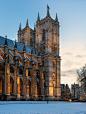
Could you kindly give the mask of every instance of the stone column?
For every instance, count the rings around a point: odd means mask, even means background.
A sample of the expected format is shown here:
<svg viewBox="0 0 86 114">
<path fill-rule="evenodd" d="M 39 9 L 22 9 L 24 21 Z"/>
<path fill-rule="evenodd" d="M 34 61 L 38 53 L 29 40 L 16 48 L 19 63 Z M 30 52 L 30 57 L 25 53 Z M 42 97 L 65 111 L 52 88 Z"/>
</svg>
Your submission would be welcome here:
<svg viewBox="0 0 86 114">
<path fill-rule="evenodd" d="M 24 44 L 23 53 L 23 99 L 26 99 L 26 48 Z"/>
<path fill-rule="evenodd" d="M 20 99 L 20 83 L 19 70 L 19 59 L 17 59 L 16 63 L 17 63 L 16 67 L 14 68 L 16 68 L 15 79 L 16 80 L 14 88 L 16 86 L 15 90 L 16 98 L 19 99 Z"/>
<path fill-rule="evenodd" d="M 14 99 L 18 98 L 17 97 L 17 75 L 19 75 L 19 65 L 18 61 L 19 63 L 18 55 L 17 44 L 15 39 L 14 53 L 14 63 L 15 61 L 14 70 L 14 80 L 13 91 Z"/>
<path fill-rule="evenodd" d="M 13 90 L 14 99 L 16 99 L 17 95 L 17 64 L 16 55 L 14 58 L 15 62 L 14 71 L 14 84 L 13 88 L 14 92 Z"/>
<path fill-rule="evenodd" d="M 3 90 L 4 95 L 4 99 L 9 100 L 10 98 L 10 68 L 9 61 L 8 48 L 7 38 L 6 37 L 5 42 L 4 46 L 5 44 L 4 51 L 5 55 L 4 53 L 5 63 L 5 68 L 4 81 L 4 92 Z"/>
<path fill-rule="evenodd" d="M 46 99 L 49 99 L 53 97 L 53 81 L 52 72 L 52 68 L 53 58 L 52 57 L 47 55 L 44 59 L 44 63 L 45 61 L 44 66 L 46 71 L 45 72 L 45 91 Z"/>
<path fill-rule="evenodd" d="M 61 97 L 61 93 L 60 80 L 60 59 L 58 59 L 57 68 L 57 99 L 60 99 Z"/>
<path fill-rule="evenodd" d="M 27 83 L 26 88 L 26 96 L 28 100 L 29 98 L 29 81 L 28 72 L 28 68 L 26 68 L 26 85 Z"/>
<path fill-rule="evenodd" d="M 8 62 L 7 67 L 7 96 L 6 100 L 9 100 L 10 98 L 10 66 Z M 9 59 L 9 58 L 8 57 L 8 59 Z"/>
<path fill-rule="evenodd" d="M 31 77 L 31 93 L 32 99 L 34 99 L 35 91 L 35 86 L 34 85 L 35 81 L 34 77 L 35 79 L 35 74 L 34 73 L 35 67 L 33 63 L 32 62 L 32 66 Z"/>
<path fill-rule="evenodd" d="M 7 56 L 6 58 L 7 55 L 5 53 L 5 68 L 4 81 L 4 94 L 6 97 L 7 91 Z"/>
<path fill-rule="evenodd" d="M 34 97 L 35 93 L 35 77 L 36 73 L 35 69 L 34 56 L 32 53 L 31 57 L 32 61 L 31 64 L 32 68 L 31 73 L 31 99 L 35 99 L 35 95 Z"/>
<path fill-rule="evenodd" d="M 23 73 L 23 99 L 26 99 L 26 63 L 24 61 L 24 65 L 23 63 L 24 66 Z"/>
<path fill-rule="evenodd" d="M 42 75 L 42 68 L 41 57 L 38 58 L 39 64 L 39 91 L 40 91 L 39 95 L 39 99 L 43 99 L 43 89 L 44 85 L 43 87 Z"/>
<path fill-rule="evenodd" d="M 54 93 L 55 97 L 55 100 L 57 100 L 57 70 L 58 72 L 57 67 L 57 61 L 58 61 L 56 56 L 56 69 L 55 73 L 56 71 L 55 80 L 56 78 L 55 83 L 55 89 Z"/>
</svg>

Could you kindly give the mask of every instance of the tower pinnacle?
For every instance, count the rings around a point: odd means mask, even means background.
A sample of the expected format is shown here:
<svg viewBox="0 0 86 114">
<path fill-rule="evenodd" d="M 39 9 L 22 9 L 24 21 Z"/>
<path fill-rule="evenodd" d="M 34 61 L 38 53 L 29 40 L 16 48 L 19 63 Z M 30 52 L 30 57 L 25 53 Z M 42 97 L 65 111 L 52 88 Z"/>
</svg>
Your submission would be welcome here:
<svg viewBox="0 0 86 114">
<path fill-rule="evenodd" d="M 57 22 L 58 21 L 57 14 L 56 12 L 56 16 L 55 21 Z"/>
<path fill-rule="evenodd" d="M 5 39 L 5 44 L 3 45 L 8 45 L 7 40 L 7 36 Z"/>
<path fill-rule="evenodd" d="M 15 40 L 15 44 L 14 48 L 17 48 L 16 38 Z"/>
<path fill-rule="evenodd" d="M 38 16 L 37 21 L 39 21 L 40 20 L 39 13 L 38 11 Z"/>
<path fill-rule="evenodd" d="M 21 31 L 21 24 L 20 22 L 19 31 Z"/>
<path fill-rule="evenodd" d="M 28 20 L 27 18 L 26 27 L 30 27 L 28 25 Z"/>
</svg>

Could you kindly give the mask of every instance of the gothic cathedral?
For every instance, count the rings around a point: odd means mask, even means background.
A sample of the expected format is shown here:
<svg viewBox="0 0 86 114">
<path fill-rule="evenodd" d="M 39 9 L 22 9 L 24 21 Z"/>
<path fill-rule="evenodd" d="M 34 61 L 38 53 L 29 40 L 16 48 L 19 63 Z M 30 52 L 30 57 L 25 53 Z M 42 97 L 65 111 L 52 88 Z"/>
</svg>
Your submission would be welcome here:
<svg viewBox="0 0 86 114">
<path fill-rule="evenodd" d="M 59 22 L 56 13 L 56 17 L 55 20 L 51 18 L 49 11 L 49 7 L 47 4 L 47 13 L 45 18 L 41 19 L 40 20 L 39 12 L 37 18 L 36 25 L 34 25 L 34 30 L 30 28 L 28 23 L 28 19 L 27 18 L 26 27 L 22 29 L 21 26 L 21 22 L 20 24 L 18 34 L 18 42 L 10 40 L 6 38 L 0 36 L 0 98 L 1 100 L 6 99 L 6 100 L 13 99 L 28 100 L 32 99 L 37 100 L 59 100 L 61 97 L 60 77 L 60 63 L 61 59 L 59 55 Z M 3 64 L 4 62 L 4 66 Z"/>
</svg>

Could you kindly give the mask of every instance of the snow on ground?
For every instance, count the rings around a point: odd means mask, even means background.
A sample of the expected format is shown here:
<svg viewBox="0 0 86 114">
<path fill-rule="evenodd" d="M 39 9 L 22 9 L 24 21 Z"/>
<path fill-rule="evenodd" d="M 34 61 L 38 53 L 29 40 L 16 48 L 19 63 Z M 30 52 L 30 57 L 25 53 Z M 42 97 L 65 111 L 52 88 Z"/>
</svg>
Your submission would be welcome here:
<svg viewBox="0 0 86 114">
<path fill-rule="evenodd" d="M 86 114 L 86 103 L 82 102 L 84 103 L 78 102 L 71 102 L 55 101 L 49 101 L 48 105 L 47 102 L 48 101 L 0 101 L 0 114 Z"/>
</svg>

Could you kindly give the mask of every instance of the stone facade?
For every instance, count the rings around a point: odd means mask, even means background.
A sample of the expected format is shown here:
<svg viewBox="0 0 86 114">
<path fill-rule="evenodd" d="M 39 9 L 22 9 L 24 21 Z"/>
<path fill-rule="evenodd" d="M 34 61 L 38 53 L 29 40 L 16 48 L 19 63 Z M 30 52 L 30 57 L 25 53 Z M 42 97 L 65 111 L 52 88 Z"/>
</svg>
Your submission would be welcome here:
<svg viewBox="0 0 86 114">
<path fill-rule="evenodd" d="M 28 99 L 53 100 L 57 100 L 61 98 L 60 76 L 60 59 L 61 61 L 59 54 L 59 24 L 57 16 L 57 13 L 55 20 L 51 18 L 49 11 L 49 6 L 47 6 L 47 14 L 45 18 L 44 19 L 40 19 L 39 14 L 38 12 L 38 17 L 36 23 L 35 27 L 34 25 L 34 30 L 30 28 L 28 24 L 28 20 L 27 19 L 26 27 L 23 29 L 21 29 L 21 23 L 20 25 L 18 33 L 18 42 L 10 40 L 9 39 L 0 37 L 2 41 L 2 39 L 4 39 L 2 43 L 1 41 L 0 44 L 1 48 L 0 49 L 0 92 L 0 98 L 3 99 Z M 3 64 L 4 62 L 4 66 Z"/>
</svg>

